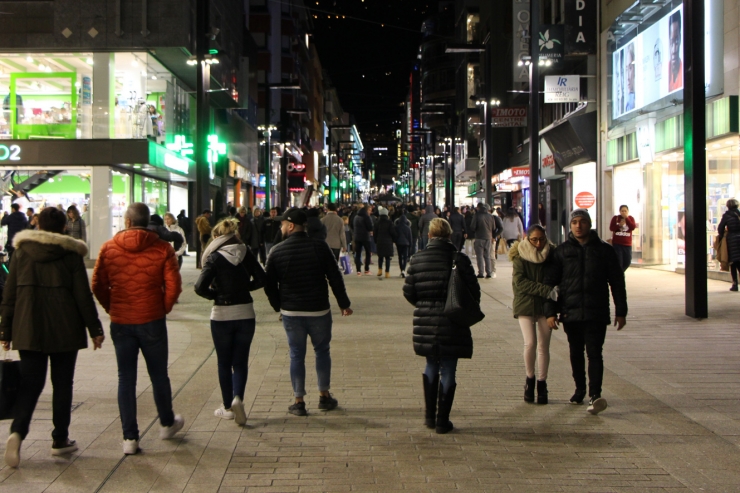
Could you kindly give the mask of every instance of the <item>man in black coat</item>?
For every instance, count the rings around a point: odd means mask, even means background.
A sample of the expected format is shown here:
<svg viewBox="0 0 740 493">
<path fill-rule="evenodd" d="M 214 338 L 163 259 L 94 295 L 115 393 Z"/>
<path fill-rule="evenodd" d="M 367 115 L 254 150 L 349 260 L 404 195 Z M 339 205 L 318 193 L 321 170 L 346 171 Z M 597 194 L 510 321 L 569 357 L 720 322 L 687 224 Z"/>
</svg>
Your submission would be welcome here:
<svg viewBox="0 0 740 493">
<path fill-rule="evenodd" d="M 459 207 L 453 207 L 452 211 L 449 217 L 449 222 L 453 232 L 452 235 L 451 240 L 458 250 L 461 251 L 465 238 L 467 238 L 468 233 L 466 229 L 466 224 L 464 216 L 459 211 Z"/>
<path fill-rule="evenodd" d="M 5 247 L 5 249 L 8 255 L 8 261 L 9 261 L 15 249 L 12 245 L 14 236 L 19 232 L 27 228 L 28 222 L 25 215 L 21 213 L 19 204 L 15 203 L 11 205 L 11 214 L 5 213 L 0 222 L 1 226 L 7 226 L 7 241 Z"/>
<path fill-rule="evenodd" d="M 557 303 L 547 299 L 545 310 L 549 326 L 553 329 L 557 328 L 558 321 L 556 317 L 559 312 L 569 342 L 572 373 L 577 389 L 569 401 L 574 404 L 581 404 L 586 394 L 586 382 L 584 346 L 588 357 L 589 394 L 590 398 L 588 412 L 595 415 L 607 408 L 607 401 L 601 397 L 603 374 L 603 364 L 602 351 L 608 326 L 611 322 L 609 292 L 610 287 L 615 305 L 615 325 L 619 331 L 626 325 L 627 301 L 624 275 L 617 255 L 612 246 L 600 239 L 595 231 L 591 230 L 591 217 L 586 209 L 576 209 L 570 214 L 570 237 L 555 250 L 552 261 L 545 271 L 544 285 L 558 286 L 559 293 Z"/>
<path fill-rule="evenodd" d="M 373 234 L 374 225 L 369 213 L 371 206 L 365 206 L 359 210 L 357 215 L 355 216 L 353 224 L 355 251 L 355 261 L 357 273 L 360 276 L 362 272 L 362 251 L 365 250 L 365 275 L 370 275 L 371 249 L 371 238 Z"/>
<path fill-rule="evenodd" d="M 318 385 L 320 394 L 319 409 L 328 410 L 335 409 L 339 403 L 329 393 L 331 372 L 330 344 L 332 333 L 332 318 L 327 286 L 330 285 L 344 317 L 353 314 L 346 291 L 342 274 L 331 250 L 325 241 L 309 238 L 305 231 L 307 219 L 306 213 L 298 209 L 290 209 L 280 218 L 283 241 L 273 247 L 267 260 L 265 290 L 272 308 L 281 313 L 283 325 L 288 339 L 291 360 L 290 373 L 296 403 L 289 407 L 289 413 L 300 416 L 307 415 L 304 399 L 305 393 L 305 358 L 307 337 L 310 337 L 315 353 Z"/>
<path fill-rule="evenodd" d="M 277 206 L 270 210 L 270 216 L 264 220 L 260 231 L 262 244 L 264 244 L 266 253 L 268 256 L 277 238 L 280 231 L 280 225 L 281 221 L 279 216 L 280 210 Z"/>
</svg>

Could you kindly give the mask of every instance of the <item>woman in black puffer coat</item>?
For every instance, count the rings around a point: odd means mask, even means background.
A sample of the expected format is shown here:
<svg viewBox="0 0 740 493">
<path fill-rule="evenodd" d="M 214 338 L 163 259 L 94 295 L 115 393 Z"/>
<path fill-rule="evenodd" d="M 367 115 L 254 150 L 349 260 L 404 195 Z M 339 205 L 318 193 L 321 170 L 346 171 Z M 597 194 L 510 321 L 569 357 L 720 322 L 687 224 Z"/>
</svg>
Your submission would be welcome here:
<svg viewBox="0 0 740 493">
<path fill-rule="evenodd" d="M 376 243 L 378 259 L 378 277 L 383 276 L 383 263 L 385 260 L 385 277 L 390 278 L 390 266 L 391 260 L 394 254 L 394 249 L 393 245 L 397 238 L 397 234 L 396 229 L 393 223 L 389 218 L 389 211 L 381 206 L 379 209 L 379 218 L 377 222 L 374 226 L 373 236 Z"/>
<path fill-rule="evenodd" d="M 730 291 L 738 291 L 738 269 L 740 265 L 740 213 L 738 210 L 740 203 L 735 199 L 729 199 L 726 204 L 728 210 L 724 213 L 718 228 L 718 233 L 720 240 L 726 235 L 728 254 L 732 279 L 732 286 Z"/>
<path fill-rule="evenodd" d="M 455 326 L 443 314 L 453 259 L 457 253 L 457 266 L 474 298 L 480 302 L 480 288 L 470 260 L 465 254 L 459 253 L 451 241 L 452 229 L 446 220 L 438 218 L 431 221 L 428 236 L 430 240 L 426 248 L 413 256 L 407 269 L 407 275 L 403 289 L 404 297 L 415 306 L 413 335 L 414 349 L 417 355 L 426 357 L 427 363 L 423 378 L 426 408 L 425 423 L 428 428 L 436 428 L 436 433 L 446 433 L 453 428 L 449 418 L 456 388 L 455 375 L 458 358 L 472 358 L 473 344 L 470 328 Z"/>
</svg>

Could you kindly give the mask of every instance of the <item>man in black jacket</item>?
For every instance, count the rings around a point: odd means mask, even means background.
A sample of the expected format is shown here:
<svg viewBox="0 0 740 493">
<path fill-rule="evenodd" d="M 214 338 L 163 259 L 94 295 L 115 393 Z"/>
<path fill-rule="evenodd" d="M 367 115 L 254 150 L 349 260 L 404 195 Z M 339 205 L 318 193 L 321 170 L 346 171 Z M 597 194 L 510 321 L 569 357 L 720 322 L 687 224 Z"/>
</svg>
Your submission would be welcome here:
<svg viewBox="0 0 740 493">
<path fill-rule="evenodd" d="M 595 415 L 607 408 L 607 401 L 601 397 L 603 374 L 603 362 L 602 353 L 607 327 L 611 323 L 609 293 L 610 286 L 615 306 L 615 325 L 619 331 L 626 325 L 627 303 L 624 274 L 615 251 L 611 245 L 602 241 L 591 227 L 591 217 L 586 209 L 576 209 L 571 214 L 569 239 L 556 249 L 552 261 L 546 270 L 544 284 L 559 287 L 558 303 L 548 300 L 544 306 L 549 326 L 556 330 L 558 322 L 556 316 L 558 312 L 568 338 L 573 378 L 577 389 L 569 402 L 581 405 L 586 394 L 586 382 L 584 346 L 588 357 L 589 394 L 590 398 L 588 412 Z"/>
<path fill-rule="evenodd" d="M 330 347 L 332 320 L 327 281 L 336 297 L 343 316 L 349 316 L 353 313 L 340 270 L 331 249 L 325 241 L 309 238 L 305 231 L 307 219 L 305 212 L 297 209 L 290 209 L 282 217 L 281 229 L 284 240 L 273 247 L 267 261 L 265 291 L 274 310 L 280 312 L 288 340 L 291 360 L 290 371 L 295 401 L 288 409 L 291 414 L 302 416 L 307 414 L 304 399 L 305 393 L 305 358 L 307 337 L 310 337 L 315 352 L 318 386 L 320 394 L 319 409 L 328 410 L 336 408 L 339 402 L 329 394 L 331 371 Z"/>
<path fill-rule="evenodd" d="M 276 240 L 276 238 L 280 230 L 280 219 L 279 215 L 280 211 L 279 207 L 275 207 L 270 210 L 270 217 L 265 219 L 263 223 L 262 222 L 261 237 L 262 243 L 264 244 L 267 256 L 269 254 Z"/>
<path fill-rule="evenodd" d="M 28 222 L 25 215 L 21 213 L 19 204 L 15 203 L 11 205 L 11 214 L 5 213 L 0 222 L 1 226 L 7 226 L 7 241 L 5 247 L 5 249 L 8 255 L 8 261 L 9 261 L 15 249 L 12 245 L 14 236 L 19 232 L 27 228 Z"/>
<path fill-rule="evenodd" d="M 464 241 L 468 234 L 466 229 L 465 218 L 459 211 L 459 207 L 453 207 L 449 217 L 449 222 L 453 232 L 451 239 L 452 242 L 456 247 L 459 252 L 462 248 Z"/>
</svg>

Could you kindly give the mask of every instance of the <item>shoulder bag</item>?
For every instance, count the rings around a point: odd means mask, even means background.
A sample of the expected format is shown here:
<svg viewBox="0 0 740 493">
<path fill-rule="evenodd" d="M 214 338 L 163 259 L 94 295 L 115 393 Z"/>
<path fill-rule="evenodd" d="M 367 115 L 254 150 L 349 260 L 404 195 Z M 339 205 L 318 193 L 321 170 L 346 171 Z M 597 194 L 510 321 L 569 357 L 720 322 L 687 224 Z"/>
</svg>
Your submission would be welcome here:
<svg viewBox="0 0 740 493">
<path fill-rule="evenodd" d="M 453 257 L 451 272 L 448 284 L 448 290 L 443 314 L 448 318 L 453 325 L 464 327 L 470 327 L 481 321 L 485 316 L 481 311 L 479 302 L 474 299 L 461 273 L 457 268 L 458 252 Z"/>
</svg>

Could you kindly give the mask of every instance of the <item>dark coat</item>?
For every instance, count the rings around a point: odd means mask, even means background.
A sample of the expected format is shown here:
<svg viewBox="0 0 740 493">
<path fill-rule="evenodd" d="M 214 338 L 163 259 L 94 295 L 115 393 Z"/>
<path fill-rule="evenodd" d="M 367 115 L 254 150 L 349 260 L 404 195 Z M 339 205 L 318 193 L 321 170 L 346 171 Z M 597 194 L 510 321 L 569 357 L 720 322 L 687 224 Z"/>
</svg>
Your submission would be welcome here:
<svg viewBox="0 0 740 493">
<path fill-rule="evenodd" d="M 544 305 L 553 287 L 543 284 L 546 266 L 552 259 L 556 246 L 550 242 L 548 246 L 548 253 L 542 262 L 535 258 L 528 258 L 527 250 L 522 253 L 519 248 L 526 239 L 514 243 L 509 250 L 508 257 L 512 264 L 513 271 L 512 280 L 512 285 L 514 297 L 513 304 L 513 317 L 525 316 L 538 318 L 544 316 L 545 312 Z"/>
<path fill-rule="evenodd" d="M 387 215 L 381 215 L 374 227 L 374 238 L 377 250 L 377 255 L 380 257 L 392 257 L 394 254 L 394 250 L 393 245 L 397 238 L 398 237 L 396 229 L 393 223 Z"/>
<path fill-rule="evenodd" d="M 69 236 L 44 231 L 26 230 L 16 235 L 13 243 L 16 249 L 11 261 L 8 278 L 5 285 L 1 310 L 0 341 L 12 341 L 12 349 L 52 353 L 73 351 L 87 348 L 86 326 L 91 338 L 104 335 L 91 290 L 83 258 L 88 250 L 84 243 Z"/>
<path fill-rule="evenodd" d="M 458 212 L 452 212 L 448 220 L 452 229 L 453 233 L 463 234 L 467 234 L 465 218 L 463 215 Z"/>
<path fill-rule="evenodd" d="M 740 263 L 740 214 L 737 209 L 726 211 L 723 215 L 717 230 L 720 238 L 726 237 L 728 252 L 728 261 L 734 263 Z"/>
<path fill-rule="evenodd" d="M 353 231 L 355 241 L 370 241 L 370 234 L 374 228 L 373 222 L 368 214 L 366 209 L 361 209 L 355 217 Z"/>
<path fill-rule="evenodd" d="M 413 236 L 411 228 L 411 224 L 407 218 L 407 217 L 402 215 L 395 221 L 395 225 L 397 234 L 396 244 L 399 246 L 410 246 L 413 241 Z"/>
<path fill-rule="evenodd" d="M 591 231 L 590 241 L 582 246 L 571 233 L 568 240 L 557 247 L 545 273 L 544 284 L 559 287 L 558 303 L 548 300 L 545 304 L 545 315 L 552 318 L 559 312 L 564 323 L 575 322 L 593 322 L 607 325 L 611 324 L 609 288 L 611 288 L 615 306 L 615 316 L 626 317 L 628 309 L 624 275 L 614 248 L 600 239 L 596 231 Z"/>
<path fill-rule="evenodd" d="M 328 285 L 330 285 L 341 309 L 350 308 L 350 303 L 343 280 L 343 275 L 331 250 L 325 241 L 309 238 L 305 232 L 296 232 L 271 249 L 266 266 L 265 292 L 274 310 L 316 312 L 330 309 Z"/>
<path fill-rule="evenodd" d="M 419 235 L 419 216 L 413 213 L 406 213 L 405 216 L 409 221 L 413 239 L 418 239 Z"/>
<path fill-rule="evenodd" d="M 434 239 L 429 241 L 427 248 L 417 253 L 411 258 L 406 273 L 406 279 L 403 288 L 404 297 L 415 306 L 413 324 L 413 340 L 415 353 L 420 356 L 472 358 L 473 343 L 470 327 L 453 327 L 449 319 L 443 315 L 453 256 L 457 251 L 455 246 L 448 240 Z M 475 299 L 480 301 L 480 288 L 470 260 L 465 254 L 459 252 L 457 265 Z"/>
<path fill-rule="evenodd" d="M 248 304 L 253 302 L 250 292 L 263 287 L 266 275 L 260 264 L 248 248 L 241 247 L 246 252 L 240 252 L 234 261 L 242 260 L 235 265 L 217 250 L 210 255 L 203 266 L 201 273 L 195 285 L 195 291 L 200 297 L 215 301 L 215 305 L 227 306 L 231 305 Z M 243 243 L 238 239 L 233 237 L 222 245 L 219 249 L 230 245 L 238 245 Z"/>
<path fill-rule="evenodd" d="M 261 243 L 274 243 L 277 236 L 280 232 L 281 222 L 279 217 L 273 218 L 267 217 L 262 224 L 261 233 Z"/>
<path fill-rule="evenodd" d="M 325 225 L 321 221 L 317 215 L 308 217 L 306 225 L 306 231 L 309 237 L 318 240 L 326 241 L 327 235 L 327 230 Z"/>
<path fill-rule="evenodd" d="M 150 222 L 146 228 L 157 233 L 159 238 L 169 243 L 173 243 L 173 247 L 175 251 L 179 251 L 185 241 L 185 239 L 178 232 L 174 231 L 170 231 L 167 227 L 158 224 L 154 222 Z"/>
<path fill-rule="evenodd" d="M 7 232 L 7 244 L 12 245 L 13 237 L 19 232 L 27 228 L 28 221 L 26 215 L 19 211 L 17 211 L 5 216 L 0 221 L 0 225 L 8 227 Z"/>
<path fill-rule="evenodd" d="M 239 230 L 239 239 L 246 245 L 251 247 L 253 243 L 254 227 L 248 215 L 240 216 L 242 215 L 238 214 L 234 217 L 239 223 L 238 232 Z"/>
</svg>

